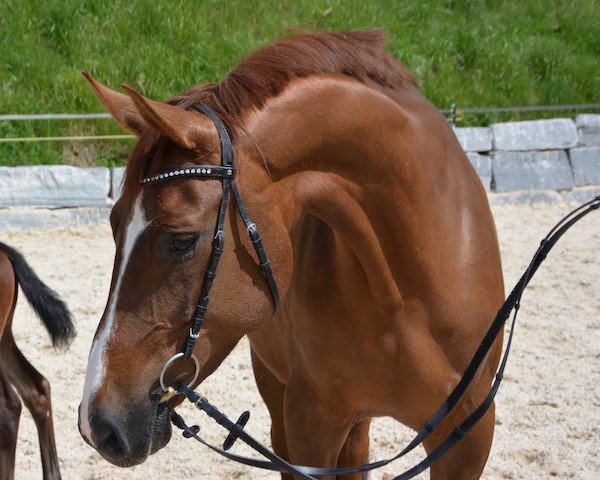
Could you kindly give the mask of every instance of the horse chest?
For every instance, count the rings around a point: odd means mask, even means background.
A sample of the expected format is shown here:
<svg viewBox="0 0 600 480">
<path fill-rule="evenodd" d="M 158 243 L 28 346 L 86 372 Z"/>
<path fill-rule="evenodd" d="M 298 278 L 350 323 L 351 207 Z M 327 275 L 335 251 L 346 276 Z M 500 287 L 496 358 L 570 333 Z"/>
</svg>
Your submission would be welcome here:
<svg viewBox="0 0 600 480">
<path fill-rule="evenodd" d="M 378 328 L 369 322 L 356 322 L 348 311 L 334 313 L 332 307 L 324 307 L 320 316 L 312 315 L 300 308 L 291 309 L 293 313 L 279 315 L 258 331 L 250 335 L 251 346 L 265 364 L 283 384 L 287 384 L 290 378 L 300 376 L 319 388 L 335 390 L 337 396 L 359 399 L 359 403 L 369 403 L 382 404 L 395 395 L 396 376 L 402 375 L 403 368 L 401 339 L 397 330 L 388 322 Z M 356 390 L 366 394 L 357 396 Z"/>
</svg>

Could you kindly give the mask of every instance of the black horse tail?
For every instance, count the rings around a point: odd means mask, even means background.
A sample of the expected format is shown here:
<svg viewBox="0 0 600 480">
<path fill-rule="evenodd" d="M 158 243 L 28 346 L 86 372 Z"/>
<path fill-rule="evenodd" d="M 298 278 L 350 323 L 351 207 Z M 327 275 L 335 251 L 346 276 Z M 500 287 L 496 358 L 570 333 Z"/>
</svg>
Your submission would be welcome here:
<svg viewBox="0 0 600 480">
<path fill-rule="evenodd" d="M 75 335 L 75 331 L 71 314 L 66 304 L 59 295 L 47 286 L 37 275 L 18 251 L 0 242 L 0 249 L 11 261 L 17 281 L 27 300 L 37 315 L 42 321 L 49 333 L 54 347 L 67 347 Z"/>
</svg>

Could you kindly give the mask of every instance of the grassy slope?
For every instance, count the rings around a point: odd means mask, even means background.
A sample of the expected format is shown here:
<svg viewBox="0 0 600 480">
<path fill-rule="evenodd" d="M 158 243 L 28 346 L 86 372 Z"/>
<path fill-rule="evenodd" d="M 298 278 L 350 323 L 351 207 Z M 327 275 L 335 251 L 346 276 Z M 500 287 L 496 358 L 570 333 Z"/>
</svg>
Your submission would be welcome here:
<svg viewBox="0 0 600 480">
<path fill-rule="evenodd" d="M 88 89 L 79 71 L 87 68 L 100 80 L 116 88 L 126 81 L 153 98 L 167 98 L 196 83 L 220 80 L 243 56 L 295 26 L 337 30 L 379 26 L 390 32 L 389 51 L 415 72 L 426 95 L 440 108 L 455 102 L 460 106 L 498 106 L 598 102 L 600 79 L 600 0 L 415 1 L 393 0 L 308 0 L 304 1 L 268 0 L 236 0 L 90 1 L 56 0 L 45 2 L 26 0 L 0 0 L 0 113 L 96 112 L 103 110 Z M 129 147 L 129 142 L 85 144 L 0 144 L 0 164 L 76 162 L 118 163 Z M 121 133 L 108 121 L 85 122 L 0 122 L 0 137 L 90 133 Z M 486 122 L 496 118 L 479 116 L 466 119 L 469 123 Z"/>
</svg>

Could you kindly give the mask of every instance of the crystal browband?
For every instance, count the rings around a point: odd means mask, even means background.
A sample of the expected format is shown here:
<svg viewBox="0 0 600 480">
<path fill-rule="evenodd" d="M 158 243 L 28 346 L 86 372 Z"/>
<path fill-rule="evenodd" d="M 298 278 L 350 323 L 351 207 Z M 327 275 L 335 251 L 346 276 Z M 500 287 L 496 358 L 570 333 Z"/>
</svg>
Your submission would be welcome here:
<svg viewBox="0 0 600 480">
<path fill-rule="evenodd" d="M 235 175 L 235 169 L 232 167 L 214 166 L 210 166 L 186 167 L 160 172 L 152 176 L 142 179 L 140 183 L 144 184 L 158 182 L 176 177 L 184 178 L 201 177 L 228 178 L 233 178 Z"/>
</svg>

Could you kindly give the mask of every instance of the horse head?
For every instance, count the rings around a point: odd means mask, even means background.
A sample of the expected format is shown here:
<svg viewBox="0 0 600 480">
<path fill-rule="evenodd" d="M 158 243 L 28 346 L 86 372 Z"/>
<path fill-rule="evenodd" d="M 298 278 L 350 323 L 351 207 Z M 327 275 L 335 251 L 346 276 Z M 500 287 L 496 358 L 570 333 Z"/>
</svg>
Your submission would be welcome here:
<svg viewBox="0 0 600 480">
<path fill-rule="evenodd" d="M 201 291 L 224 193 L 220 178 L 185 178 L 154 184 L 140 181 L 166 169 L 190 169 L 197 165 L 218 167 L 221 162 L 220 139 L 214 123 L 202 113 L 145 98 L 125 84 L 127 95 L 111 90 L 84 73 L 95 94 L 121 126 L 135 134 L 140 139 L 129 160 L 123 193 L 111 212 L 110 218 L 116 249 L 112 281 L 106 307 L 98 327 L 90 353 L 79 419 L 80 429 L 84 439 L 112 463 L 123 466 L 136 465 L 168 443 L 171 433 L 169 420 L 171 411 L 181 400 L 178 396 L 165 403 L 158 402 L 162 392 L 159 380 L 165 362 L 182 350 Z M 253 245 L 239 232 L 246 227 L 231 208 L 223 218 L 223 230 L 228 241 L 225 245 L 210 295 L 210 305 L 193 353 L 198 360 L 199 368 L 188 358 L 180 358 L 169 366 L 165 379 L 168 384 L 189 383 L 199 373 L 193 387 L 213 372 L 243 336 L 257 327 L 274 310 L 268 286 L 251 253 Z M 270 244 L 270 248 L 281 265 L 287 247 Z M 259 224 L 274 224 L 273 216 L 265 208 Z M 249 166 L 246 175 L 260 178 Z"/>
</svg>

